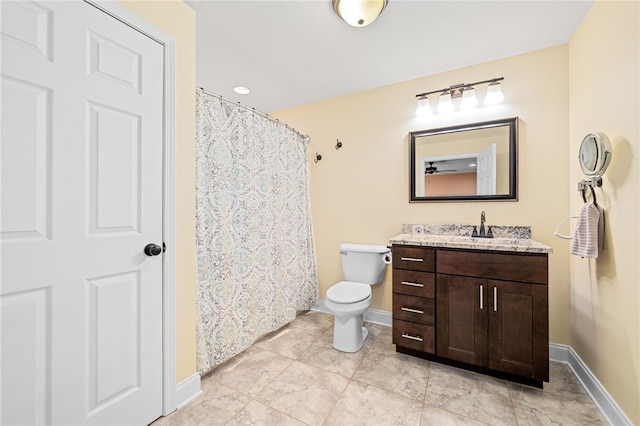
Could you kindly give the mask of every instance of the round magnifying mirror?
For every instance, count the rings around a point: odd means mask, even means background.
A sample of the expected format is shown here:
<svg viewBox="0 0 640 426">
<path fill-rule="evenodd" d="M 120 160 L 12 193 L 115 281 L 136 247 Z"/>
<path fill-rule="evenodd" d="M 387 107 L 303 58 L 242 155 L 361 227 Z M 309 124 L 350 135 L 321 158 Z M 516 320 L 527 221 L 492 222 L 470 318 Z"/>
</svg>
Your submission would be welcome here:
<svg viewBox="0 0 640 426">
<path fill-rule="evenodd" d="M 580 165 L 584 174 L 588 176 L 600 176 L 604 174 L 611 160 L 612 148 L 608 138 L 604 133 L 597 132 L 587 134 L 583 139 L 579 151 L 579 157 Z"/>
</svg>

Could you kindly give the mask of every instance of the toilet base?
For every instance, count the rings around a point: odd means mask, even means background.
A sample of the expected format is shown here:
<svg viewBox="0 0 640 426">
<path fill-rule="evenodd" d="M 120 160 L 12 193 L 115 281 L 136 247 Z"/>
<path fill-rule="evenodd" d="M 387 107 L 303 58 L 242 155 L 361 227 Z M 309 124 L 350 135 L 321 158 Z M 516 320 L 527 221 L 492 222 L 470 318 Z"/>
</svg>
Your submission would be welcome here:
<svg viewBox="0 0 640 426">
<path fill-rule="evenodd" d="M 362 326 L 363 315 L 356 315 L 348 318 L 335 316 L 334 327 L 333 348 L 342 352 L 353 353 L 359 351 L 362 347 L 368 335 L 368 330 Z"/>
</svg>

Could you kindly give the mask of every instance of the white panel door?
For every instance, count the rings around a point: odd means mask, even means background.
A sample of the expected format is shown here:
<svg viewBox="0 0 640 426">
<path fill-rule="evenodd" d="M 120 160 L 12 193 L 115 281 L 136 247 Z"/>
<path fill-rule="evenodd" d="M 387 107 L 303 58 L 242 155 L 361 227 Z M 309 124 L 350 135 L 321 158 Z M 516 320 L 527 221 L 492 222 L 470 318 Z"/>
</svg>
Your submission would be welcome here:
<svg viewBox="0 0 640 426">
<path fill-rule="evenodd" d="M 2 106 L 0 222 L 1 264 L 1 371 L 0 424 L 102 424 L 145 425 L 162 415 L 162 255 L 148 256 L 142 251 L 148 243 L 162 244 L 163 46 L 86 2 L 0 1 L 2 17 Z"/>
<path fill-rule="evenodd" d="M 476 163 L 477 165 L 477 195 L 495 195 L 496 191 L 496 145 L 494 142 L 485 150 L 478 154 Z"/>
</svg>

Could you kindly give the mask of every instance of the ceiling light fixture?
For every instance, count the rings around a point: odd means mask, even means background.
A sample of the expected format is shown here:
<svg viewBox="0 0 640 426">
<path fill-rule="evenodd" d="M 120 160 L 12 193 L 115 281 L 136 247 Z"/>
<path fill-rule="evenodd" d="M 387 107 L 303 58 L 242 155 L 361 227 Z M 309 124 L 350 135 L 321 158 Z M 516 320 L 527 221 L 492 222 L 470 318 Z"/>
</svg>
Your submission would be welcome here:
<svg viewBox="0 0 640 426">
<path fill-rule="evenodd" d="M 246 88 L 248 87 L 241 86 L 237 86 L 233 88 L 234 92 L 238 94 L 245 95 L 250 93 L 250 89 Z"/>
<path fill-rule="evenodd" d="M 387 5 L 388 0 L 332 0 L 332 5 L 335 12 L 338 16 L 348 24 L 355 27 L 362 27 L 371 24 L 382 12 Z"/>
<path fill-rule="evenodd" d="M 440 93 L 437 109 L 437 113 L 446 113 L 455 110 L 453 99 L 462 98 L 459 105 L 460 109 L 467 109 L 476 107 L 478 104 L 475 87 L 481 85 L 488 84 L 486 93 L 483 104 L 486 105 L 492 105 L 497 104 L 503 101 L 504 97 L 501 86 L 504 77 L 500 77 L 491 79 L 467 84 L 468 83 L 453 85 L 447 88 L 422 93 L 415 95 L 418 99 L 418 107 L 415 113 L 420 116 L 426 116 L 432 113 L 428 101 L 428 95 Z"/>
</svg>

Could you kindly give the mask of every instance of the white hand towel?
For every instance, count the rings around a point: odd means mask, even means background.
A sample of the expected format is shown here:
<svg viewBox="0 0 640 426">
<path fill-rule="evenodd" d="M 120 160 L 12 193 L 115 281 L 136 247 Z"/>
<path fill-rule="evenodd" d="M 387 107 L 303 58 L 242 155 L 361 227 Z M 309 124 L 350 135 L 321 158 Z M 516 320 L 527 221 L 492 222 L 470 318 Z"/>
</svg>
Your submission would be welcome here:
<svg viewBox="0 0 640 426">
<path fill-rule="evenodd" d="M 589 203 L 584 205 L 578 217 L 578 221 L 574 233 L 571 246 L 571 254 L 578 256 L 590 258 L 598 258 L 599 240 L 598 235 L 601 212 L 597 205 L 593 203 Z"/>
<path fill-rule="evenodd" d="M 598 228 L 598 248 L 600 251 L 604 250 L 604 226 L 605 222 L 604 217 L 604 211 L 600 205 L 596 204 L 596 208 L 597 207 L 599 211 Z"/>
</svg>

